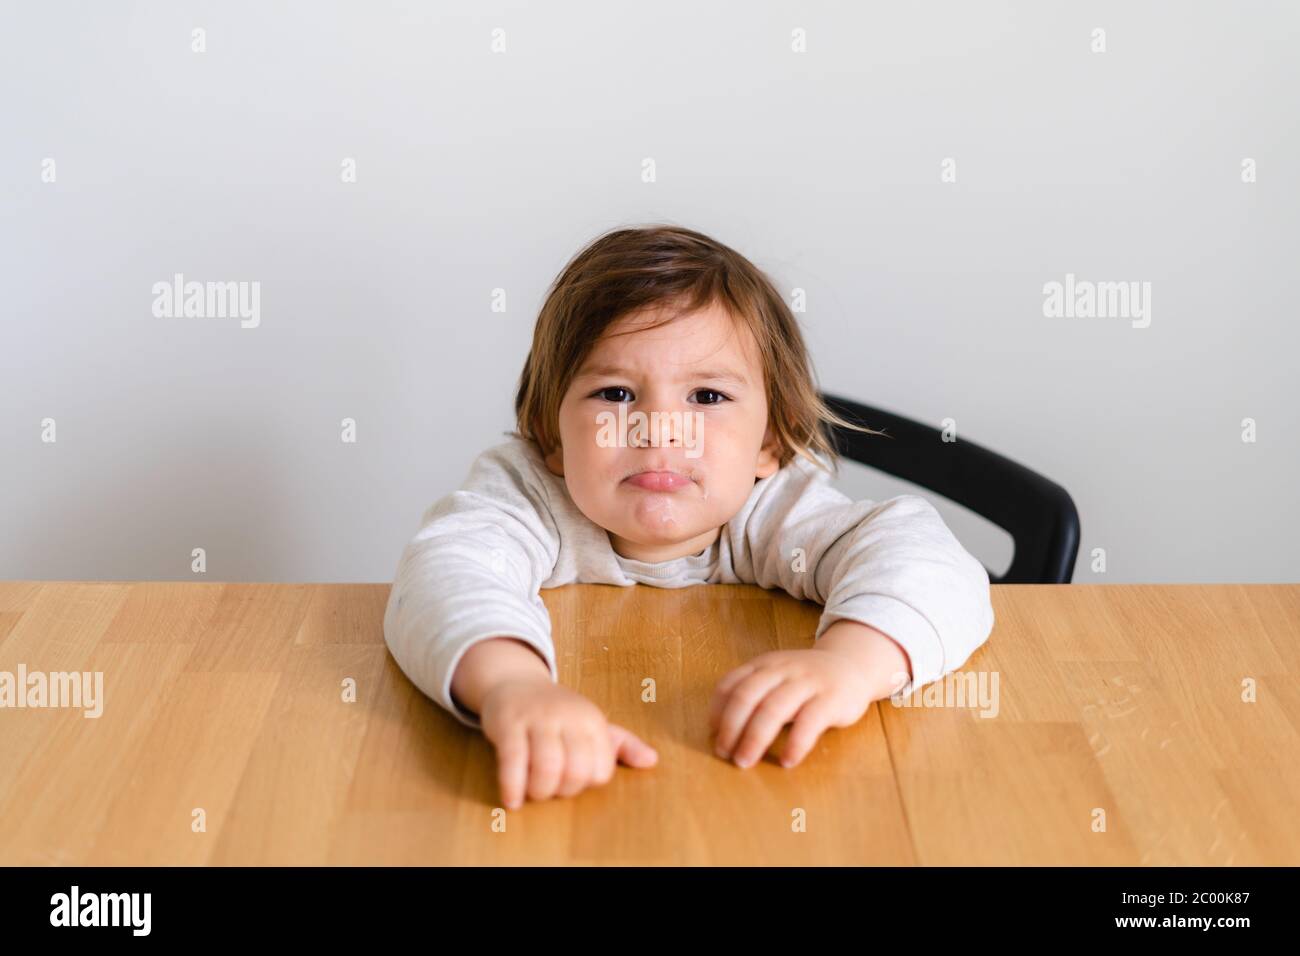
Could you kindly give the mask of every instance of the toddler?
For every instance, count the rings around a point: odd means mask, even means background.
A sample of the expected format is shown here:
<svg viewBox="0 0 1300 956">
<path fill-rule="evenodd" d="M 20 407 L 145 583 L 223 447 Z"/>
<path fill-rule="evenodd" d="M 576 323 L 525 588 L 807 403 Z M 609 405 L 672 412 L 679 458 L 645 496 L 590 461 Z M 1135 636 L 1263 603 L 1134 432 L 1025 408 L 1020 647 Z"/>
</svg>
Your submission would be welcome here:
<svg viewBox="0 0 1300 956">
<path fill-rule="evenodd" d="M 792 726 L 780 762 L 791 767 L 806 755 L 826 728 L 852 725 L 876 699 L 909 692 L 960 667 L 993 630 L 988 573 L 959 543 L 929 502 L 911 494 L 879 502 L 851 500 L 828 484 L 838 460 L 826 424 L 848 425 L 821 402 L 798 324 L 769 279 L 742 255 L 703 234 L 676 226 L 615 229 L 597 238 L 570 261 L 548 291 L 515 395 L 516 430 L 477 457 L 462 487 L 433 504 L 401 557 L 384 618 L 385 639 L 398 665 L 417 687 L 466 725 L 480 729 L 495 746 L 502 799 L 508 808 L 606 783 L 618 763 L 646 768 L 658 758 L 652 747 L 605 717 L 594 703 L 559 684 L 549 616 L 538 590 L 574 583 L 682 587 L 705 583 L 745 583 L 781 590 L 824 606 L 810 648 L 763 653 L 721 677 L 709 705 L 717 755 L 745 768 L 762 758 L 785 725 Z"/>
</svg>

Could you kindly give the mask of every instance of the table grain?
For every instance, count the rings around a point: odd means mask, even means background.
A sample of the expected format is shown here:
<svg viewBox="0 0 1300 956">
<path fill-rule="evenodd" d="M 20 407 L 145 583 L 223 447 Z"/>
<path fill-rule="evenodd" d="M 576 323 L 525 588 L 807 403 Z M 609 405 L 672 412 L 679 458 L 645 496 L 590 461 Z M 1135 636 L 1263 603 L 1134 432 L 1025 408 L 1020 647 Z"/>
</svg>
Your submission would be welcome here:
<svg viewBox="0 0 1300 956">
<path fill-rule="evenodd" d="M 670 589 L 577 585 L 541 592 L 552 618 L 561 680 L 658 748 L 660 763 L 650 771 L 623 768 L 603 787 L 506 812 L 499 806 L 492 745 L 426 699 L 401 673 L 383 643 L 382 620 L 390 585 L 0 581 L 0 672 L 101 672 L 104 712 L 95 719 L 74 708 L 0 708 L 0 865 L 446 864 L 744 865 L 861 864 L 1230 865 L 1300 863 L 1300 585 L 994 585 L 995 632 L 961 669 L 966 688 L 997 686 L 996 710 L 944 698 L 957 680 L 937 683 L 903 707 L 881 700 L 854 727 L 830 730 L 800 766 L 785 770 L 770 758 L 744 771 L 713 756 L 707 702 L 718 677 L 760 652 L 809 646 L 821 609 L 780 592 L 730 584 Z"/>
</svg>

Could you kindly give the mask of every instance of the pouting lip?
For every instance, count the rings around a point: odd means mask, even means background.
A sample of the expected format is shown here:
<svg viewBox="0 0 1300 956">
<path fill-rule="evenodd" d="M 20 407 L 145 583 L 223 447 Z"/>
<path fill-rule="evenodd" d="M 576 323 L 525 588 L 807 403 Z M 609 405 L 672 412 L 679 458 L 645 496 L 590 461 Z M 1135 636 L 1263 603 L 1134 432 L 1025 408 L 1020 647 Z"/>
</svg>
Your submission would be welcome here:
<svg viewBox="0 0 1300 956">
<path fill-rule="evenodd" d="M 638 468 L 628 473 L 623 480 L 626 481 L 638 475 L 653 472 L 672 473 L 688 479 L 694 482 L 698 480 L 697 474 L 692 470 L 688 472 L 684 472 L 677 469 L 665 466 L 652 466 L 650 467 Z"/>
</svg>

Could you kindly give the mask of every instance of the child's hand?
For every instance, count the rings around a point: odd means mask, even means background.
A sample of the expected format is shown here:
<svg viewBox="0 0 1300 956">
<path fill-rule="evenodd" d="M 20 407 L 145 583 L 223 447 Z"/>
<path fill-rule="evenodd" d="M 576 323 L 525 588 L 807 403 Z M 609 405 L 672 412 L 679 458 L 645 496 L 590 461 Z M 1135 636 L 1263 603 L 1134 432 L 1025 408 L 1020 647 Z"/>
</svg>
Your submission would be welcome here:
<svg viewBox="0 0 1300 956">
<path fill-rule="evenodd" d="M 717 734 L 716 753 L 724 759 L 734 758 L 737 765 L 745 768 L 763 756 L 786 724 L 794 722 L 780 761 L 787 768 L 801 761 L 828 727 L 850 726 L 862 717 L 871 703 L 896 687 L 910 665 L 904 652 L 888 636 L 856 622 L 842 621 L 831 626 L 814 648 L 764 653 L 728 673 L 720 681 L 711 700 L 709 718 L 711 729 Z"/>
<path fill-rule="evenodd" d="M 609 723 L 599 708 L 588 699 L 549 680 L 522 679 L 498 683 L 484 696 L 480 716 L 484 734 L 496 746 L 501 795 L 506 807 L 513 809 L 522 804 L 525 792 L 530 799 L 541 800 L 556 796 L 573 796 L 589 786 L 607 784 L 619 761 L 634 767 L 650 767 L 658 760 L 655 750 L 621 726 Z"/>
</svg>

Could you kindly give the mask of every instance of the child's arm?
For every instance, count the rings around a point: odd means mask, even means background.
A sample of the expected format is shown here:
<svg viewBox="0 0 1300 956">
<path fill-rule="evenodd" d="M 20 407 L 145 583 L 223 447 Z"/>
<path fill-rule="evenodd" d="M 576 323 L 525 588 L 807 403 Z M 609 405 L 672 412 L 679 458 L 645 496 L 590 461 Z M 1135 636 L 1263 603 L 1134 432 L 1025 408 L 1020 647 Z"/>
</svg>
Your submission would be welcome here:
<svg viewBox="0 0 1300 956">
<path fill-rule="evenodd" d="M 385 614 L 384 635 L 394 659 L 416 686 L 468 726 L 480 729 L 496 748 L 501 796 L 506 807 L 518 807 L 526 796 L 532 799 L 574 795 L 586 787 L 608 782 L 618 761 L 636 767 L 650 767 L 658 757 L 653 748 L 624 728 L 608 722 L 599 708 L 585 697 L 559 685 L 548 612 L 538 593 L 558 561 L 559 537 L 545 491 L 516 443 L 488 450 L 477 459 L 464 486 L 426 511 L 420 530 L 403 552 Z"/>
<path fill-rule="evenodd" d="M 813 648 L 765 653 L 723 675 L 710 702 L 709 716 L 718 755 L 746 767 L 760 759 L 786 724 L 792 727 L 780 759 L 786 767 L 800 762 L 827 728 L 849 726 L 861 718 L 872 701 L 925 684 L 960 666 L 991 632 L 993 619 L 987 571 L 960 545 L 928 501 L 908 494 L 880 503 L 852 500 L 829 486 L 829 475 L 800 460 L 767 479 L 727 528 L 738 579 L 824 604 Z"/>
<path fill-rule="evenodd" d="M 465 651 L 452 675 L 451 694 L 454 705 L 475 717 L 481 714 L 483 701 L 494 688 L 505 682 L 527 680 L 552 681 L 546 661 L 528 644 L 515 638 L 501 637 L 476 642 Z"/>
<path fill-rule="evenodd" d="M 559 539 L 546 498 L 546 490 L 532 476 L 528 464 L 502 444 L 479 455 L 462 487 L 436 502 L 423 516 L 420 529 L 405 548 L 396 573 L 384 619 L 384 637 L 396 662 L 418 688 L 468 726 L 482 729 L 480 717 L 458 706 L 452 695 L 452 680 L 467 650 L 482 642 L 506 636 L 529 647 L 554 683 L 558 678 L 549 614 L 538 592 L 558 559 Z"/>
<path fill-rule="evenodd" d="M 732 532 L 736 575 L 766 588 L 781 588 L 796 597 L 825 605 L 814 639 L 819 641 L 838 620 L 856 621 L 882 632 L 898 644 L 908 659 L 912 680 L 897 692 L 907 693 L 960 667 L 990 635 L 994 621 L 987 570 L 965 550 L 930 503 L 917 495 L 901 495 L 882 502 L 854 501 L 829 485 L 829 475 L 798 459 L 767 480 L 769 484 L 747 504 Z"/>
</svg>

